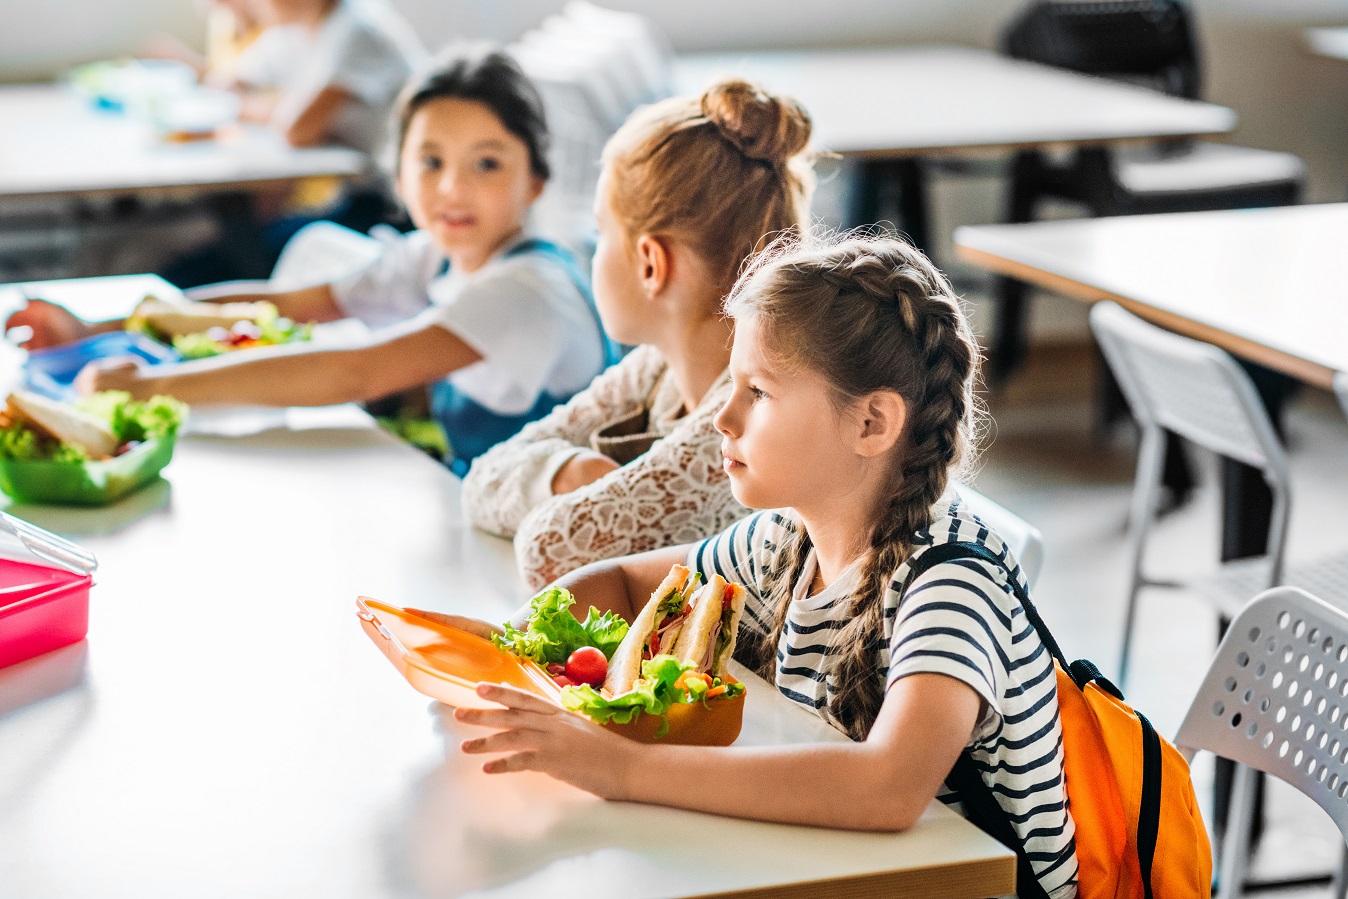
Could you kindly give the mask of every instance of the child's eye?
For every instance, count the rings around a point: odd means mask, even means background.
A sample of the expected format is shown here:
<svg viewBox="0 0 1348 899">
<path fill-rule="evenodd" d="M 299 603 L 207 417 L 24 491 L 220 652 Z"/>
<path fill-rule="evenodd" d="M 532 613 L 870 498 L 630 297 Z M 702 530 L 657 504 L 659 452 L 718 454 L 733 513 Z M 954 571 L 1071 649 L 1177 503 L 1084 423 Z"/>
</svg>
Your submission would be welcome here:
<svg viewBox="0 0 1348 899">
<path fill-rule="evenodd" d="M 477 165 L 479 171 L 488 172 L 493 172 L 498 170 L 502 167 L 500 160 L 492 157 L 485 157 L 478 160 Z"/>
<path fill-rule="evenodd" d="M 761 388 L 754 386 L 749 386 L 748 390 L 755 401 L 765 399 L 768 395 Z"/>
<path fill-rule="evenodd" d="M 420 161 L 422 169 L 429 172 L 439 171 L 443 164 L 441 159 L 436 156 L 423 156 Z"/>
</svg>

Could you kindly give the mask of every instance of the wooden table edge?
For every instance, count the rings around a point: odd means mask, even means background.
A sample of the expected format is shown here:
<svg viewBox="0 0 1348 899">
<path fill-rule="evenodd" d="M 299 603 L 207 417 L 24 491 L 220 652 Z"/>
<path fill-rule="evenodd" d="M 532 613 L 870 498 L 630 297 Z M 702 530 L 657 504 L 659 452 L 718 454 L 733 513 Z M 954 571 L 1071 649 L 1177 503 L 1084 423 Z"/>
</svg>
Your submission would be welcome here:
<svg viewBox="0 0 1348 899">
<path fill-rule="evenodd" d="M 957 238 L 954 249 L 956 258 L 993 273 L 1014 278 L 1074 299 L 1092 304 L 1104 300 L 1114 301 L 1140 317 L 1174 332 L 1210 343 L 1249 360 L 1269 367 L 1321 388 L 1332 389 L 1335 372 L 1332 368 L 1282 352 L 1247 339 L 1112 292 L 962 243 Z"/>
<path fill-rule="evenodd" d="M 970 859 L 962 862 L 813 881 L 798 882 L 734 891 L 697 894 L 689 899 L 842 899 L 885 899 L 900 895 L 908 899 L 973 899 L 1014 894 L 1016 887 L 1016 857 L 1008 851 L 1005 856 L 991 859 Z"/>
</svg>

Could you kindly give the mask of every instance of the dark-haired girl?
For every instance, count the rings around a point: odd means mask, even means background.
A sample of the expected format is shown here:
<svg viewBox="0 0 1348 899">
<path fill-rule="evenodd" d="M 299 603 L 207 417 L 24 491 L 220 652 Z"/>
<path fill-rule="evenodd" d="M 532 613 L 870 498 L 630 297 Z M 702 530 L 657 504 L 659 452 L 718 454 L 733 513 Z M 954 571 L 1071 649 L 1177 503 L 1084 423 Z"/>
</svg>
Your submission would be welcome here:
<svg viewBox="0 0 1348 899">
<path fill-rule="evenodd" d="M 368 340 L 353 346 L 301 344 L 241 351 L 207 360 L 152 368 L 121 360 L 90 364 L 76 381 L 81 391 L 124 390 L 137 397 L 168 393 L 192 404 L 305 406 L 369 400 L 430 384 L 432 411 L 447 432 L 458 467 L 586 386 L 604 365 L 604 339 L 582 275 L 565 250 L 525 234 L 525 217 L 549 178 L 546 128 L 539 94 L 511 59 L 489 47 L 456 47 L 429 72 L 409 83 L 397 103 L 396 188 L 418 230 L 383 245 L 381 256 L 366 268 L 335 282 L 287 292 L 237 295 L 225 287 L 213 301 L 270 300 L 282 315 L 298 322 L 324 322 L 354 316 L 374 328 Z M 28 324 L 35 332 L 29 348 L 52 345 L 124 326 L 122 321 L 86 323 L 57 306 L 35 301 L 12 317 L 8 326 Z"/>
</svg>

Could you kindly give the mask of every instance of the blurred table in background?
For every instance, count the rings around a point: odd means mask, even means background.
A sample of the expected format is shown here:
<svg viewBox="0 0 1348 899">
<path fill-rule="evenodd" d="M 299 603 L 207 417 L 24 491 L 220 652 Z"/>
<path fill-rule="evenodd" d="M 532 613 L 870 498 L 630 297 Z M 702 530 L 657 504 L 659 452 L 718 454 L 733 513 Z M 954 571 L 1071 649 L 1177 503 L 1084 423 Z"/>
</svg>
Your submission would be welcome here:
<svg viewBox="0 0 1348 899">
<path fill-rule="evenodd" d="M 958 228 L 955 233 L 956 256 L 966 262 L 1086 302 L 1111 299 L 1160 326 L 1221 347 L 1236 355 L 1294 379 L 1330 389 L 1335 371 L 1348 371 L 1348 258 L 1343 241 L 1348 232 L 1348 203 L 1241 210 L 1134 216 Z M 1263 555 L 1267 539 L 1271 497 L 1258 472 L 1228 460 L 1225 484 L 1223 559 Z M 1275 421 L 1279 420 L 1278 398 L 1264 393 Z"/>
<path fill-rule="evenodd" d="M 849 225 L 874 223 L 883 210 L 887 192 L 897 188 L 903 228 L 919 246 L 930 248 L 922 159 L 953 155 L 1034 148 L 1043 149 L 1217 135 L 1233 130 L 1237 115 L 1226 107 L 1171 97 L 1151 90 L 1015 60 L 976 48 L 934 47 L 699 54 L 680 57 L 676 64 L 676 91 L 696 97 L 718 74 L 741 75 L 801 101 L 814 123 L 813 147 L 861 160 L 861 176 L 855 190 Z"/>
<path fill-rule="evenodd" d="M 341 147 L 293 148 L 272 130 L 259 126 L 229 126 L 219 138 L 174 143 L 163 139 L 150 122 L 140 117 L 100 109 L 67 86 L 53 85 L 0 86 L 0 254 L 0 280 L 66 275 L 82 234 L 99 225 L 105 230 L 137 224 L 139 210 L 150 204 L 154 211 L 139 218 L 168 222 L 179 212 L 209 208 L 227 238 L 255 240 L 256 222 L 253 191 L 281 187 L 311 176 L 353 177 L 368 169 L 365 154 Z"/>
</svg>

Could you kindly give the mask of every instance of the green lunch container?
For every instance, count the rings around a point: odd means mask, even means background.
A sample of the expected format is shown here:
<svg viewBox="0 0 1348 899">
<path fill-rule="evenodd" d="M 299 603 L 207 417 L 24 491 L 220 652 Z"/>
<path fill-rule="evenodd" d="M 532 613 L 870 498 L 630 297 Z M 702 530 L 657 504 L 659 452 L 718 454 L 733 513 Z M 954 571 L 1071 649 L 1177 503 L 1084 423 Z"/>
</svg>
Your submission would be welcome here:
<svg viewBox="0 0 1348 899">
<path fill-rule="evenodd" d="M 107 505 L 152 480 L 172 459 L 176 434 L 162 438 L 152 439 L 125 453 L 107 460 L 78 462 L 29 461 L 0 460 L 0 489 L 18 502 L 89 506 Z"/>
</svg>

